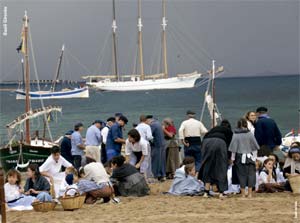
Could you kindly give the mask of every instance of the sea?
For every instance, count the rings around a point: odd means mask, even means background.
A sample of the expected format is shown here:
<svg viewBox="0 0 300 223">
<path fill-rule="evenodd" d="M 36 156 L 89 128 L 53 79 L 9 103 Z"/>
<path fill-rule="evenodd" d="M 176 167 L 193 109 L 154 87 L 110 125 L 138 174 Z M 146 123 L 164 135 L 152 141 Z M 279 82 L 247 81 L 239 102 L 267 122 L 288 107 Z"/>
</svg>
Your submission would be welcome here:
<svg viewBox="0 0 300 223">
<path fill-rule="evenodd" d="M 177 128 L 179 128 L 180 124 L 186 117 L 186 110 L 194 110 L 199 120 L 202 110 L 206 85 L 202 85 L 191 89 L 169 90 L 161 90 L 130 92 L 102 92 L 91 89 L 89 99 L 65 99 L 43 100 L 44 105 L 57 105 L 62 106 L 62 113 L 52 115 L 52 119 L 49 123 L 51 134 L 46 130 L 46 138 L 51 138 L 54 140 L 61 136 L 79 122 L 83 123 L 86 129 L 94 120 L 99 119 L 104 121 L 118 112 L 122 113 L 130 120 L 125 129 L 127 133 L 132 127 L 134 123 L 138 123 L 140 114 L 152 115 L 160 121 L 167 117 L 172 118 Z M 263 77 L 223 78 L 216 78 L 215 85 L 216 103 L 223 119 L 228 119 L 235 128 L 238 119 L 245 115 L 246 111 L 253 111 L 260 106 L 266 106 L 269 110 L 269 114 L 277 123 L 281 131 L 283 136 L 293 129 L 297 132 L 300 125 L 299 114 L 300 94 L 299 89 L 300 79 L 300 75 L 284 75 L 286 76 Z M 25 104 L 24 100 L 17 100 L 13 90 L 3 90 L 8 88 L 12 89 L 16 89 L 18 85 L 0 85 L 1 114 L 0 127 L 0 142 L 4 143 L 8 141 L 7 130 L 5 126 L 24 112 Z M 43 136 L 43 119 L 31 120 L 31 134 L 34 135 L 35 130 L 39 130 L 39 135 Z M 211 127 L 210 117 L 206 107 L 203 117 L 203 122 L 207 128 Z M 41 101 L 34 99 L 31 103 L 32 108 L 36 108 L 41 107 Z M 17 130 L 24 129 L 21 125 Z"/>
</svg>

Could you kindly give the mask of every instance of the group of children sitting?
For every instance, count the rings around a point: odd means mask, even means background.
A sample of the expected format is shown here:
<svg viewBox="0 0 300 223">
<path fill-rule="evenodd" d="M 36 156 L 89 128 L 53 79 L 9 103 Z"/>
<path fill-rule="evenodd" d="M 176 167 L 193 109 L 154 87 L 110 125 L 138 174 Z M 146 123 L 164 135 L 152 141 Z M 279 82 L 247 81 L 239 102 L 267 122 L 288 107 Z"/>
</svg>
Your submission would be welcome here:
<svg viewBox="0 0 300 223">
<path fill-rule="evenodd" d="M 14 169 L 8 170 L 6 177 L 6 182 L 4 187 L 5 191 L 5 199 L 7 206 L 7 210 L 32 210 L 32 202 L 41 202 L 54 201 L 59 202 L 59 197 L 72 196 L 76 194 L 86 195 L 85 203 L 92 204 L 101 198 L 104 204 L 111 200 L 114 202 L 120 202 L 115 196 L 144 196 L 149 194 L 150 190 L 144 176 L 133 166 L 125 162 L 125 157 L 121 156 L 116 156 L 110 161 L 109 166 L 105 168 L 101 162 L 96 162 L 92 157 L 86 157 L 86 164 L 78 170 L 71 165 L 65 168 L 60 184 L 49 173 L 52 173 L 57 176 L 58 174 L 43 166 L 39 167 L 35 164 L 30 164 L 27 168 L 27 177 L 24 188 L 22 188 L 20 172 Z M 48 159 L 53 159 L 57 164 L 64 163 L 63 157 L 59 156 L 57 148 L 53 148 L 52 153 Z M 53 165 L 49 165 L 53 169 Z"/>
<path fill-rule="evenodd" d="M 144 175 L 140 173 L 136 167 L 126 162 L 125 156 L 116 156 L 109 162 L 109 166 L 105 167 L 101 162 L 96 162 L 92 157 L 87 157 L 85 165 L 78 170 L 71 165 L 66 164 L 65 172 L 59 186 L 49 178 L 49 174 L 50 170 L 42 166 L 31 164 L 27 167 L 27 178 L 24 187 L 22 188 L 20 172 L 14 169 L 8 171 L 6 177 L 6 182 L 4 186 L 5 192 L 5 198 L 8 210 L 12 209 L 19 210 L 28 210 L 32 209 L 31 203 L 38 201 L 42 202 L 51 201 L 55 198 L 67 196 L 73 196 L 77 193 L 86 195 L 85 203 L 92 204 L 101 198 L 105 204 L 110 201 L 119 202 L 116 196 L 142 196 L 149 195 L 150 189 Z M 277 156 L 273 154 L 256 161 L 256 186 L 252 189 L 258 192 L 273 192 L 292 191 L 288 178 L 300 175 L 300 142 L 293 142 L 291 145 L 284 163 L 280 163 Z M 176 169 L 174 180 L 167 194 L 180 195 L 202 195 L 204 191 L 204 184 L 196 178 L 195 163 L 194 158 L 190 157 L 185 157 L 180 168 Z M 229 169 L 229 189 L 226 193 L 240 193 L 240 187 L 231 181 L 232 173 L 232 169 Z M 53 159 L 57 164 L 64 163 L 64 158 L 59 155 L 59 148 L 54 148 L 48 159 Z M 56 185 L 57 189 L 52 187 Z"/>
</svg>

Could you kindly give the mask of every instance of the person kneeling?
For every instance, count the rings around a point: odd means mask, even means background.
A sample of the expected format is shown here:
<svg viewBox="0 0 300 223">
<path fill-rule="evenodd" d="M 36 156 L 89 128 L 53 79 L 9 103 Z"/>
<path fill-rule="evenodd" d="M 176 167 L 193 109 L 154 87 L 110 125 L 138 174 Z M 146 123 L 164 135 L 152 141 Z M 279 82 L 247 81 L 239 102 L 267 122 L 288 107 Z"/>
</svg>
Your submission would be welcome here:
<svg viewBox="0 0 300 223">
<path fill-rule="evenodd" d="M 125 196 L 142 196 L 149 195 L 150 190 L 143 175 L 139 173 L 137 169 L 133 166 L 129 164 L 125 163 L 125 158 L 122 156 L 117 156 L 112 158 L 111 163 L 111 164 L 113 171 L 111 176 L 111 180 L 114 185 L 114 190 L 115 188 L 116 195 Z"/>
</svg>

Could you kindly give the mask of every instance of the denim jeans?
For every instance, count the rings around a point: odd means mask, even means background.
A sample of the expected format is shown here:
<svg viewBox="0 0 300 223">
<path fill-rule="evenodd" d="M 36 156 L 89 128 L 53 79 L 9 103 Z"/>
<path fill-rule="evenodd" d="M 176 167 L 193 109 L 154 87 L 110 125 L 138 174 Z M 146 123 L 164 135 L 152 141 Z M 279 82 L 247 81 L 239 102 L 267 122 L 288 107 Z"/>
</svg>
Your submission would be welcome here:
<svg viewBox="0 0 300 223">
<path fill-rule="evenodd" d="M 36 198 L 40 201 L 42 202 L 51 201 L 52 199 L 51 195 L 47 192 L 42 192 L 38 194 Z"/>
</svg>

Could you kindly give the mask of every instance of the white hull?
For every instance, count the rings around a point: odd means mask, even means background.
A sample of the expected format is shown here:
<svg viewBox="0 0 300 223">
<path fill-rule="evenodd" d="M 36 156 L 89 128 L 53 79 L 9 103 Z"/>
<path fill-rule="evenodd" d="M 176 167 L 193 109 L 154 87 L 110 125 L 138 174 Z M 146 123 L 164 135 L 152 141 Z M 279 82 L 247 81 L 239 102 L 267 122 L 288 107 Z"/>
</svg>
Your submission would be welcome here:
<svg viewBox="0 0 300 223">
<path fill-rule="evenodd" d="M 31 100 L 34 99 L 57 99 L 76 98 L 89 98 L 89 92 L 88 87 L 83 87 L 85 88 L 80 88 L 71 90 L 54 92 L 48 91 L 33 92 L 29 92 L 29 97 Z M 16 90 L 16 99 L 19 100 L 24 100 L 26 97 L 26 95 L 24 91 L 22 90 Z"/>
<path fill-rule="evenodd" d="M 99 90 L 108 91 L 136 91 L 145 90 L 168 89 L 175 89 L 190 88 L 194 87 L 196 80 L 200 78 L 202 74 L 192 74 L 192 75 L 177 77 L 173 77 L 165 79 L 161 79 L 139 80 L 122 81 L 116 82 L 110 81 L 110 79 L 106 79 L 101 81 L 95 82 L 87 82 L 86 84 Z"/>
</svg>

